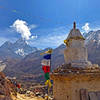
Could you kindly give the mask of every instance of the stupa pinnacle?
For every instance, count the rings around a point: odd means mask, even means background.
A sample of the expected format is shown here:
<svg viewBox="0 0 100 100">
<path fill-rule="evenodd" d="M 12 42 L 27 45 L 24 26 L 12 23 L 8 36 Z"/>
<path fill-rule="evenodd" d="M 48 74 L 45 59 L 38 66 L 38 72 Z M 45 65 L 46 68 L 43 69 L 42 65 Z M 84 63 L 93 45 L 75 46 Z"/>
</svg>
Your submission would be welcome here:
<svg viewBox="0 0 100 100">
<path fill-rule="evenodd" d="M 73 29 L 76 29 L 76 22 L 74 22 L 73 25 Z"/>
</svg>

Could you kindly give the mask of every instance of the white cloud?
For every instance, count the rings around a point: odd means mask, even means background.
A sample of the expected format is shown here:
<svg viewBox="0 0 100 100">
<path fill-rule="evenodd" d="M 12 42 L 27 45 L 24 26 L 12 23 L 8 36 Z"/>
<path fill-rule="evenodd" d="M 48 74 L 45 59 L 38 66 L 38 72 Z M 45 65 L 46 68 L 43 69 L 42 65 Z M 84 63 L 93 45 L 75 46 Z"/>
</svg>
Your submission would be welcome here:
<svg viewBox="0 0 100 100">
<path fill-rule="evenodd" d="M 31 39 L 33 39 L 37 38 L 37 34 L 36 36 L 31 36 Z"/>
<path fill-rule="evenodd" d="M 64 43 L 64 41 L 67 37 L 68 34 L 62 34 L 58 35 L 52 35 L 54 36 L 50 35 L 49 37 L 49 35 L 45 37 L 41 37 L 38 41 L 35 41 L 31 44 L 34 45 L 35 45 L 41 48 L 51 47 L 55 48 Z"/>
<path fill-rule="evenodd" d="M 38 36 L 38 40 L 37 38 L 34 42 L 34 40 L 32 41 L 30 41 L 30 45 L 40 48 L 44 49 L 43 48 L 51 47 L 55 48 L 64 43 L 64 41 L 67 37 L 68 33 L 67 35 L 68 32 L 66 27 L 64 26 L 65 27 L 60 27 L 52 29 L 48 29 L 47 31 L 47 29 L 41 33 L 43 33 L 46 34 L 42 36 Z"/>
<path fill-rule="evenodd" d="M 21 20 L 17 19 L 13 24 L 11 27 L 12 27 L 19 33 L 20 33 L 22 38 L 26 40 L 29 40 L 31 36 L 31 32 L 29 31 L 33 28 L 36 28 L 36 26 L 32 24 L 31 28 L 30 26 L 29 28 L 28 25 L 26 21 Z"/>
<path fill-rule="evenodd" d="M 85 23 L 84 27 L 83 25 L 82 28 L 87 34 L 90 30 L 89 23 Z"/>
<path fill-rule="evenodd" d="M 68 34 L 59 34 L 61 35 L 56 35 L 48 37 L 45 39 L 45 43 L 47 41 L 53 45 L 56 46 L 58 46 L 64 43 L 64 41 L 67 37 Z"/>
<path fill-rule="evenodd" d="M 38 28 L 36 27 L 38 26 L 33 24 L 29 26 L 30 31 L 32 29 Z"/>
</svg>

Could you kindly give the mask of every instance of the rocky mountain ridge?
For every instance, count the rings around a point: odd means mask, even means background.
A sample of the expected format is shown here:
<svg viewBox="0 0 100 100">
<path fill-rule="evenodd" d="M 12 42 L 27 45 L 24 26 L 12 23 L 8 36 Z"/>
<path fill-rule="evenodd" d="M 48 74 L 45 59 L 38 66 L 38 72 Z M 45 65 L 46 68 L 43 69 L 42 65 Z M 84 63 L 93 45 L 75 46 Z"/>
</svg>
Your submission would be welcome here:
<svg viewBox="0 0 100 100">
<path fill-rule="evenodd" d="M 18 39 L 15 43 L 11 43 L 10 41 L 6 41 L 0 48 L 0 57 L 1 59 L 12 58 L 16 59 L 17 58 L 22 58 L 29 54 L 30 53 L 34 52 L 38 49 L 36 47 L 32 47 L 28 44 L 26 40 L 24 40 L 21 38 L 22 39 Z"/>
</svg>

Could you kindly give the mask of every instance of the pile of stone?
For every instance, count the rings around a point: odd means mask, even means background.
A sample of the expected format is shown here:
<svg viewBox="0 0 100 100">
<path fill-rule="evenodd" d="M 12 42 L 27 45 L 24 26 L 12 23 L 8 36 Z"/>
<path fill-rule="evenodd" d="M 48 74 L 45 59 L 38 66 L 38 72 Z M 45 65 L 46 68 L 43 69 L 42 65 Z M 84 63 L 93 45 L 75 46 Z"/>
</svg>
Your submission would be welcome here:
<svg viewBox="0 0 100 100">
<path fill-rule="evenodd" d="M 6 80 L 5 76 L 1 71 L 0 74 L 0 100 L 12 100 L 11 97 L 11 92 L 10 83 Z"/>
<path fill-rule="evenodd" d="M 97 64 L 93 64 L 91 67 L 87 67 L 89 66 L 82 68 L 84 67 L 72 67 L 71 64 L 64 64 L 62 65 L 56 69 L 55 69 L 53 73 L 57 74 L 58 73 L 64 74 L 62 73 L 66 74 L 70 74 L 68 73 L 74 74 L 72 73 L 76 74 L 75 73 L 77 74 L 82 73 L 99 73 L 100 72 L 100 68 Z"/>
</svg>

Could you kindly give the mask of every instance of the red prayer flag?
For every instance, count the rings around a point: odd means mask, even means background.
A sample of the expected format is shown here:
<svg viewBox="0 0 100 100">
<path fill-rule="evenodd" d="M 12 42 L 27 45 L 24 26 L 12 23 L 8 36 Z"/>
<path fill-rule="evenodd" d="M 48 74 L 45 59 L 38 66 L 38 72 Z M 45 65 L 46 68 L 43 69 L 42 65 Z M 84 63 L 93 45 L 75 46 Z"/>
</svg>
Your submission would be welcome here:
<svg viewBox="0 0 100 100">
<path fill-rule="evenodd" d="M 42 68 L 45 74 L 46 73 L 50 72 L 50 66 L 42 66 Z"/>
</svg>

